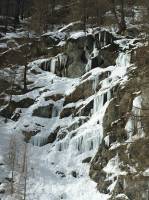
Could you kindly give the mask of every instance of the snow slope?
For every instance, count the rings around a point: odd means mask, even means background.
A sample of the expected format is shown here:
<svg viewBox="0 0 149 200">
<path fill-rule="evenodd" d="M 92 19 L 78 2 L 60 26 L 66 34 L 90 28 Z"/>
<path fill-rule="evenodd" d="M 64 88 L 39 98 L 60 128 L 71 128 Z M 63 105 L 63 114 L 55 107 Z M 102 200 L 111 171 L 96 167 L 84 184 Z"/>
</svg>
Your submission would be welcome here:
<svg viewBox="0 0 149 200">
<path fill-rule="evenodd" d="M 65 96 L 72 93 L 81 82 L 82 77 L 73 79 L 57 76 L 51 72 L 44 71 L 39 68 L 39 64 L 42 60 L 35 61 L 29 64 L 28 80 L 32 83 L 27 87 L 31 90 L 27 94 L 21 95 L 13 95 L 12 99 L 17 102 L 28 97 L 34 99 L 34 104 L 27 108 L 21 108 L 21 113 L 18 121 L 9 121 L 5 124 L 0 125 L 1 138 L 0 142 L 1 160 L 5 157 L 7 152 L 5 144 L 9 144 L 10 136 L 12 134 L 19 135 L 26 131 L 26 132 L 37 131 L 36 135 L 32 137 L 29 141 L 27 150 L 28 160 L 26 200 L 57 200 L 61 199 L 72 200 L 107 200 L 109 195 L 99 193 L 96 188 L 96 183 L 91 180 L 89 176 L 89 170 L 90 164 L 81 162 L 85 159 L 89 157 L 93 158 L 98 149 L 103 137 L 103 128 L 102 126 L 104 114 L 112 97 L 111 92 L 112 88 L 119 83 L 124 84 L 127 79 L 127 72 L 130 65 L 130 53 L 128 49 L 119 53 L 115 66 L 110 66 L 105 69 L 99 68 L 99 67 L 90 71 L 91 75 L 88 77 L 94 80 L 93 89 L 96 93 L 89 98 L 94 100 L 94 104 L 91 116 L 89 116 L 89 120 L 81 125 L 80 126 L 76 125 L 75 129 L 68 131 L 68 127 L 83 118 L 81 116 L 75 117 L 71 116 L 60 119 L 60 113 L 63 109 L 64 97 L 57 101 L 50 100 L 46 101 L 45 97 L 58 94 Z M 35 116 L 32 116 L 34 110 L 39 107 L 49 105 L 49 103 L 53 103 L 57 112 L 55 115 L 55 110 L 52 111 L 52 118 L 43 118 Z M 61 133 L 64 131 L 68 133 L 61 139 L 57 138 L 53 143 L 42 146 L 41 144 L 46 143 L 48 136 L 60 125 Z M 96 87 L 98 83 L 97 76 L 105 71 L 110 71 L 110 72 L 107 78 L 100 82 L 101 88 L 96 92 Z M 12 198 L 9 194 L 3 196 L 3 200 L 16 199 L 15 194 Z M 75 106 L 87 103 L 88 99 L 74 103 Z M 78 33 L 70 36 L 74 38 L 82 36 Z M 33 70 L 37 72 L 39 73 L 33 73 Z M 106 100 L 104 99 L 106 94 Z M 2 180 L 5 177 L 1 177 Z"/>
</svg>

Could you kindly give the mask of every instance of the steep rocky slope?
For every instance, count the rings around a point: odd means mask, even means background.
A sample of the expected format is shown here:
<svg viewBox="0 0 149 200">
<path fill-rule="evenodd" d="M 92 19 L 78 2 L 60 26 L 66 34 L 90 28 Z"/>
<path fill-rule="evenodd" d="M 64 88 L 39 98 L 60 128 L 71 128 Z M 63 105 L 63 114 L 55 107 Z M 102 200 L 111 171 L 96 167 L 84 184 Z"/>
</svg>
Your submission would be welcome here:
<svg viewBox="0 0 149 200">
<path fill-rule="evenodd" d="M 0 87 L 1 93 L 0 99 L 1 105 L 0 111 L 1 117 L 0 130 L 1 128 L 1 138 L 0 149 L 2 153 L 0 169 L 4 173 L 0 177 L 0 192 L 3 199 L 18 199 L 22 195 L 24 188 L 24 174 L 22 174 L 22 156 L 25 142 L 27 142 L 27 165 L 26 199 L 55 200 L 62 199 L 73 200 L 80 199 L 78 200 L 114 199 L 147 200 L 149 196 L 148 188 L 149 184 L 148 135 L 148 60 L 148 46 L 142 38 L 133 38 L 129 36 L 121 36 L 104 29 L 95 28 L 90 30 L 86 33 L 79 29 L 80 25 L 75 23 L 68 26 L 55 32 L 49 32 L 43 35 L 39 38 L 29 37 L 24 33 L 8 34 L 1 39 L 1 44 L 8 44 L 0 46 L 2 50 L 0 57 L 2 69 L 0 72 L 0 82 L 6 87 Z M 14 169 L 15 173 L 14 184 L 15 191 L 10 198 L 11 174 L 8 173 L 12 170 L 7 158 L 10 150 L 9 140 L 12 140 L 12 134 L 17 142 L 17 161 Z M 27 92 L 23 93 L 23 75 L 26 58 L 28 62 L 27 77 Z M 6 145 L 2 145 L 5 141 Z"/>
<path fill-rule="evenodd" d="M 90 175 L 98 184 L 98 188 L 100 192 L 108 193 L 112 191 L 112 197 L 109 199 L 128 199 L 143 200 L 148 199 L 148 188 L 149 184 L 148 171 L 149 162 L 148 157 L 148 149 L 149 145 L 148 136 L 148 104 L 147 106 L 148 98 L 148 83 L 146 76 L 148 73 L 148 57 L 145 55 L 148 55 L 148 47 L 141 47 L 132 51 L 132 60 L 135 62 L 131 70 L 129 70 L 128 76 L 128 80 L 123 87 L 119 86 L 116 89 L 115 97 L 111 101 L 105 113 L 104 120 L 104 138 L 102 144 L 99 148 L 98 152 L 92 162 L 91 166 Z"/>
</svg>

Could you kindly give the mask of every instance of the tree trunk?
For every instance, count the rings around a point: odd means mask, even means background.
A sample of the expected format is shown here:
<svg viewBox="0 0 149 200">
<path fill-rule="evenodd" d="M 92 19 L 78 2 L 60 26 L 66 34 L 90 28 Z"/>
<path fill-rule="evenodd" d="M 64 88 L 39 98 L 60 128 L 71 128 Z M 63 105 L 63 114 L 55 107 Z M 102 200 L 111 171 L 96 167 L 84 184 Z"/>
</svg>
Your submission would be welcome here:
<svg viewBox="0 0 149 200">
<path fill-rule="evenodd" d="M 126 29 L 125 14 L 124 11 L 124 0 L 120 0 L 121 4 L 121 22 L 120 20 L 121 28 L 121 32 L 124 32 Z"/>
<path fill-rule="evenodd" d="M 14 31 L 19 23 L 20 10 L 21 6 L 21 0 L 16 0 L 16 5 L 15 12 L 14 25 Z"/>
<path fill-rule="evenodd" d="M 24 68 L 24 86 L 23 90 L 25 94 L 27 91 L 27 63 Z"/>
<path fill-rule="evenodd" d="M 6 7 L 6 12 L 5 25 L 5 34 L 7 32 L 8 24 L 9 11 L 10 1 L 11 0 L 7 0 Z"/>
<path fill-rule="evenodd" d="M 24 15 L 25 5 L 25 0 L 22 0 L 21 5 L 21 9 L 20 13 L 21 19 L 22 21 L 24 19 Z"/>
</svg>

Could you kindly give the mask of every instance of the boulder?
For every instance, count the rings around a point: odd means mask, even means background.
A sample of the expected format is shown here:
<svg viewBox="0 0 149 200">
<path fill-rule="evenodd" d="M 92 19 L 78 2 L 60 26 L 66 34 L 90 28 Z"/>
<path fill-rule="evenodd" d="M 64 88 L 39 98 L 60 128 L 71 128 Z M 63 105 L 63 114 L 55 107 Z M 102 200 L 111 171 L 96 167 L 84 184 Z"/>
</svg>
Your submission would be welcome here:
<svg viewBox="0 0 149 200">
<path fill-rule="evenodd" d="M 64 107 L 60 114 L 60 118 L 63 119 L 61 118 L 67 117 L 74 113 L 75 109 L 75 107 L 70 107 L 68 108 L 67 106 L 65 109 Z"/>
<path fill-rule="evenodd" d="M 59 132 L 60 128 L 60 126 L 58 127 L 51 133 L 50 134 L 48 137 L 48 142 L 46 143 L 52 143 L 56 140 L 58 132 Z"/>
<path fill-rule="evenodd" d="M 79 110 L 77 113 L 77 115 L 82 116 L 90 116 L 91 112 L 93 108 L 94 102 L 94 100 L 91 100 L 91 101 L 81 108 Z"/>
<path fill-rule="evenodd" d="M 44 97 L 45 101 L 51 100 L 56 101 L 57 101 L 63 98 L 63 94 L 55 94 L 48 96 Z"/>
<path fill-rule="evenodd" d="M 93 157 L 89 157 L 85 158 L 83 161 L 82 159 L 82 163 L 90 163 L 90 162 L 92 158 Z"/>
<path fill-rule="evenodd" d="M 93 50 L 95 40 L 93 36 L 94 35 L 87 35 L 86 38 L 85 47 L 88 52 L 91 53 Z"/>
<path fill-rule="evenodd" d="M 41 106 L 37 108 L 34 110 L 32 115 L 34 116 L 46 118 L 51 118 L 52 117 L 53 105 L 54 104 L 50 104 L 46 106 Z"/>
<path fill-rule="evenodd" d="M 13 100 L 9 102 L 9 103 L 4 109 L 0 111 L 0 113 L 3 117 L 10 118 L 11 118 L 13 114 L 17 107 L 18 108 L 27 108 L 32 105 L 33 105 L 34 101 L 34 100 L 30 98 L 27 98 L 23 99 L 17 102 L 13 101 Z"/>
<path fill-rule="evenodd" d="M 66 45 L 66 49 L 65 53 L 68 55 L 67 68 L 67 76 L 71 78 L 74 78 L 79 77 L 85 73 L 85 69 L 86 61 L 84 54 L 84 49 L 86 38 L 87 37 L 83 36 L 78 38 L 77 39 L 73 38 L 68 39 Z"/>
<path fill-rule="evenodd" d="M 108 45 L 107 47 L 103 48 L 101 52 L 102 60 L 101 67 L 104 67 L 105 68 L 112 65 L 115 65 L 116 64 L 115 60 L 116 61 L 118 54 L 118 45 L 117 45 L 113 43 L 113 44 Z"/>
<path fill-rule="evenodd" d="M 132 38 L 134 38 L 138 37 L 140 32 L 137 28 L 133 27 L 131 28 L 127 28 L 126 32 L 127 31 L 126 33 L 128 34 L 126 35 Z"/>
<path fill-rule="evenodd" d="M 104 62 L 103 57 L 102 59 L 100 52 L 97 56 L 91 59 L 91 69 L 95 69 L 94 68 L 102 66 L 102 65 Z"/>
<path fill-rule="evenodd" d="M 69 103 L 76 102 L 82 99 L 84 100 L 88 97 L 94 94 L 94 91 L 92 86 L 93 84 L 93 80 L 89 80 L 89 79 L 85 81 L 84 81 L 79 85 L 75 88 L 75 89 L 71 94 L 66 96 L 65 99 L 64 105 L 68 104 Z"/>
<path fill-rule="evenodd" d="M 74 178 L 77 178 L 78 174 L 76 171 L 72 171 L 71 174 Z"/>
</svg>

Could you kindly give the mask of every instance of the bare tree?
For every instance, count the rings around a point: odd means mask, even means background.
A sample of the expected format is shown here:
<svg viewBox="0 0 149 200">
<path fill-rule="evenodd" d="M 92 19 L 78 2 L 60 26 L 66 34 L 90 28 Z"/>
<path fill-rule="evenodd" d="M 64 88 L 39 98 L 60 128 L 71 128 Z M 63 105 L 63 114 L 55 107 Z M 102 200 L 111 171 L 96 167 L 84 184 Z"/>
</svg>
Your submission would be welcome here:
<svg viewBox="0 0 149 200">
<path fill-rule="evenodd" d="M 8 26 L 8 20 L 10 7 L 10 0 L 7 0 L 6 3 L 6 8 L 5 21 L 5 34 L 7 32 Z"/>
<path fill-rule="evenodd" d="M 27 148 L 27 143 L 25 143 L 24 146 L 23 160 L 22 165 L 22 174 L 24 179 L 23 188 L 24 192 L 23 190 L 23 200 L 26 200 L 26 196 L 27 186 L 27 180 L 28 166 L 28 158 L 27 153 L 28 155 Z"/>
<path fill-rule="evenodd" d="M 16 139 L 14 135 L 12 137 L 11 135 L 9 146 L 9 156 L 8 154 L 9 163 L 11 170 L 11 180 L 10 178 L 11 190 L 10 188 L 11 195 L 15 192 L 14 183 L 14 174 L 16 162 Z"/>
<path fill-rule="evenodd" d="M 23 78 L 24 80 L 23 83 L 24 81 L 23 92 L 26 93 L 28 89 L 27 88 L 27 61 L 24 67 L 24 77 Z"/>
</svg>

